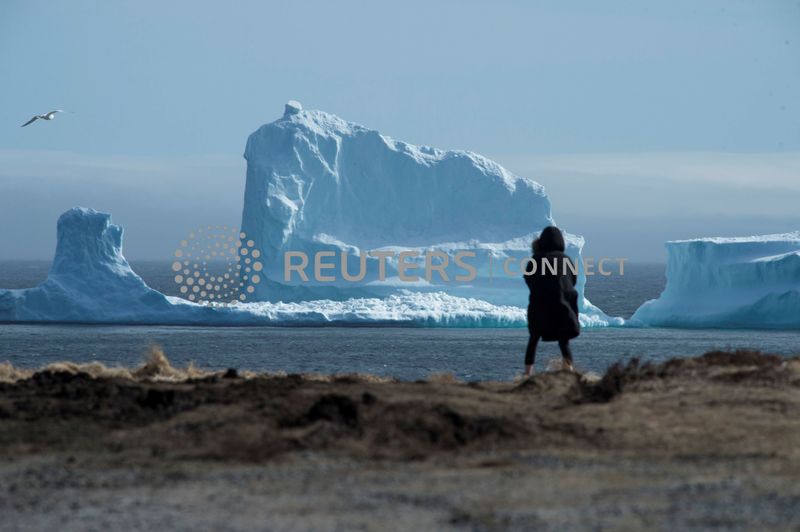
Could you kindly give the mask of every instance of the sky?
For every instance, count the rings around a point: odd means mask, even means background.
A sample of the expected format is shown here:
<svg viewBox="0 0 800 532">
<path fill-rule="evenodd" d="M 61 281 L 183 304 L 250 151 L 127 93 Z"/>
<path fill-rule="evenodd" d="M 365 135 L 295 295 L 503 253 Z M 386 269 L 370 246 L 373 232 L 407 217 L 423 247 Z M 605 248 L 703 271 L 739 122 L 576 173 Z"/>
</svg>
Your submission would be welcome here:
<svg viewBox="0 0 800 532">
<path fill-rule="evenodd" d="M 479 152 L 546 186 L 558 225 L 587 238 L 587 255 L 625 256 L 632 260 L 663 261 L 665 240 L 706 236 L 728 236 L 800 230 L 800 1 L 674 0 L 667 2 L 615 1 L 319 1 L 70 1 L 4 0 L 0 5 L 0 246 L 0 258 L 51 258 L 58 214 L 77 204 L 112 213 L 115 222 L 125 226 L 125 255 L 130 259 L 168 259 L 177 242 L 198 225 L 239 223 L 245 179 L 244 147 L 247 136 L 262 124 L 277 119 L 290 98 L 409 142 Z M 50 122 L 18 127 L 33 115 L 57 108 L 69 110 Z"/>
</svg>

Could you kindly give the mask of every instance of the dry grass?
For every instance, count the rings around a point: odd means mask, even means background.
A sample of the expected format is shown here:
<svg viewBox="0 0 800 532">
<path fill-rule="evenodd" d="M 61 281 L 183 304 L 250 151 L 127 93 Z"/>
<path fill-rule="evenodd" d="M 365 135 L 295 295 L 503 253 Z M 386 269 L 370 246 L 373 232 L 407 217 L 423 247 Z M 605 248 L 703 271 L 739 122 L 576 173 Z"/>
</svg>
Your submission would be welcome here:
<svg viewBox="0 0 800 532">
<path fill-rule="evenodd" d="M 8 362 L 0 364 L 0 382 L 11 383 L 30 378 L 36 373 L 43 371 L 74 374 L 83 373 L 95 378 L 123 378 L 137 381 L 160 382 L 177 382 L 210 376 L 215 373 L 199 369 L 191 362 L 183 369 L 173 367 L 160 346 L 154 344 L 150 346 L 142 366 L 133 369 L 119 366 L 109 367 L 99 362 L 77 363 L 64 361 L 52 363 L 37 369 L 24 369 L 15 367 Z"/>
<path fill-rule="evenodd" d="M 43 372 L 78 374 L 87 374 L 94 378 L 121 378 L 139 382 L 154 382 L 177 383 L 195 379 L 200 379 L 224 375 L 226 371 L 212 371 L 199 368 L 191 361 L 185 368 L 177 368 L 172 365 L 167 356 L 159 345 L 153 344 L 149 348 L 142 365 L 134 368 L 115 366 L 110 367 L 100 362 L 78 363 L 66 361 L 51 363 L 39 368 L 29 369 L 16 367 L 7 362 L 0 363 L 0 383 L 12 383 L 33 377 L 36 373 Z M 396 379 L 354 372 L 329 375 L 309 373 L 300 375 L 306 381 L 325 383 L 344 383 L 348 382 L 381 383 L 396 382 Z M 251 379 L 257 377 L 286 377 L 287 373 L 283 371 L 271 372 L 257 372 L 245 370 L 235 372 L 238 378 Z"/>
</svg>

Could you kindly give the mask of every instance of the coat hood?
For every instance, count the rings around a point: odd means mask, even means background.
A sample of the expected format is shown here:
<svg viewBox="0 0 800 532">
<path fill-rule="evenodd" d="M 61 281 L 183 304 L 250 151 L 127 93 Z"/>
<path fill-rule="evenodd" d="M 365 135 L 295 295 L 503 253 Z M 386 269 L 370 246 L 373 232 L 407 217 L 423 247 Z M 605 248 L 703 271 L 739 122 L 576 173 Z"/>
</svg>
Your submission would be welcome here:
<svg viewBox="0 0 800 532">
<path fill-rule="evenodd" d="M 562 233 L 556 226 L 547 226 L 541 233 L 535 244 L 535 249 L 538 249 L 539 254 L 544 254 L 552 252 L 565 252 L 565 241 Z"/>
</svg>

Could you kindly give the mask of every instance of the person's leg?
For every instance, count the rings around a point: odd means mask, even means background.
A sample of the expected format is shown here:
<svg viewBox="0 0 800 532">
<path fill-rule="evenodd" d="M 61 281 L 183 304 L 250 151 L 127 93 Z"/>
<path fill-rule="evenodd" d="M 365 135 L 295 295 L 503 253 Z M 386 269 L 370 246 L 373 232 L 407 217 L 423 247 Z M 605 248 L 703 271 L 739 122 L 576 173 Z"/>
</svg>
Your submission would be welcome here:
<svg viewBox="0 0 800 532">
<path fill-rule="evenodd" d="M 569 371 L 574 371 L 573 360 L 572 354 L 568 339 L 560 339 L 558 343 L 562 355 L 563 363 L 563 368 Z"/>
<path fill-rule="evenodd" d="M 533 367 L 535 360 L 535 356 L 538 342 L 540 338 L 538 334 L 532 331 L 529 331 L 530 333 L 529 341 L 527 347 L 525 357 L 525 376 L 529 376 L 533 374 Z"/>
</svg>

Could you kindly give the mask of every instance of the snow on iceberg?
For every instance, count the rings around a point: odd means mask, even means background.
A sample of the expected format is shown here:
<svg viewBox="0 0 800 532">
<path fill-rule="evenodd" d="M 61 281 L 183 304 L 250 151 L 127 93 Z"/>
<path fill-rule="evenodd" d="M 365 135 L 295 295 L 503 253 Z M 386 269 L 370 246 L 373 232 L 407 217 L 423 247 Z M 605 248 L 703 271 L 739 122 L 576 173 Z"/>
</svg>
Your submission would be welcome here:
<svg viewBox="0 0 800 532">
<path fill-rule="evenodd" d="M 786 234 L 733 238 L 707 238 L 668 242 L 667 285 L 658 299 L 647 301 L 632 316 L 630 324 L 676 327 L 777 328 L 800 328 L 800 231 Z"/>
<path fill-rule="evenodd" d="M 514 307 L 493 305 L 484 301 L 451 296 L 440 292 L 423 294 L 403 292 L 384 299 L 351 299 L 343 301 L 320 300 L 300 303 L 262 302 L 226 305 L 205 305 L 192 303 L 180 298 L 166 296 L 151 288 L 133 271 L 122 253 L 122 228 L 111 223 L 111 215 L 84 208 L 74 208 L 63 214 L 58 221 L 56 253 L 47 279 L 38 286 L 30 289 L 0 290 L 0 322 L 33 322 L 204 325 L 285 325 L 364 324 L 401 324 L 431 326 L 522 326 L 525 322 L 524 310 Z"/>
<path fill-rule="evenodd" d="M 527 291 L 518 273 L 510 276 L 503 271 L 504 260 L 514 257 L 514 271 L 519 272 L 519 262 L 530 255 L 530 243 L 542 228 L 553 223 L 550 201 L 540 183 L 515 175 L 489 159 L 468 151 L 447 151 L 402 142 L 320 110 L 304 110 L 297 101 L 287 103 L 283 117 L 261 127 L 248 138 L 245 155 L 248 170 L 241 229 L 262 253 L 264 281 L 247 300 L 276 301 L 340 300 L 355 297 L 386 297 L 403 288 L 423 292 L 444 292 L 454 296 L 476 298 L 498 305 L 527 306 Z M 468 283 L 452 282 L 458 270 L 450 259 L 447 282 L 439 277 L 411 284 L 397 281 L 399 274 L 397 254 L 385 263 L 385 280 L 380 280 L 380 258 L 367 257 L 364 278 L 358 282 L 347 281 L 341 274 L 330 281 L 318 281 L 310 274 L 306 280 L 297 275 L 286 279 L 285 252 L 303 253 L 310 261 L 310 273 L 314 272 L 313 259 L 317 252 L 334 252 L 331 262 L 338 264 L 343 252 L 352 275 L 359 271 L 361 252 L 419 251 L 419 259 L 405 260 L 423 268 L 425 252 L 443 252 L 451 258 L 460 251 L 475 252 L 476 278 Z M 582 323 L 586 326 L 620 325 L 623 320 L 609 317 L 583 297 L 585 277 L 581 270 L 578 282 Z M 583 238 L 565 233 L 569 256 L 580 260 Z"/>
</svg>

